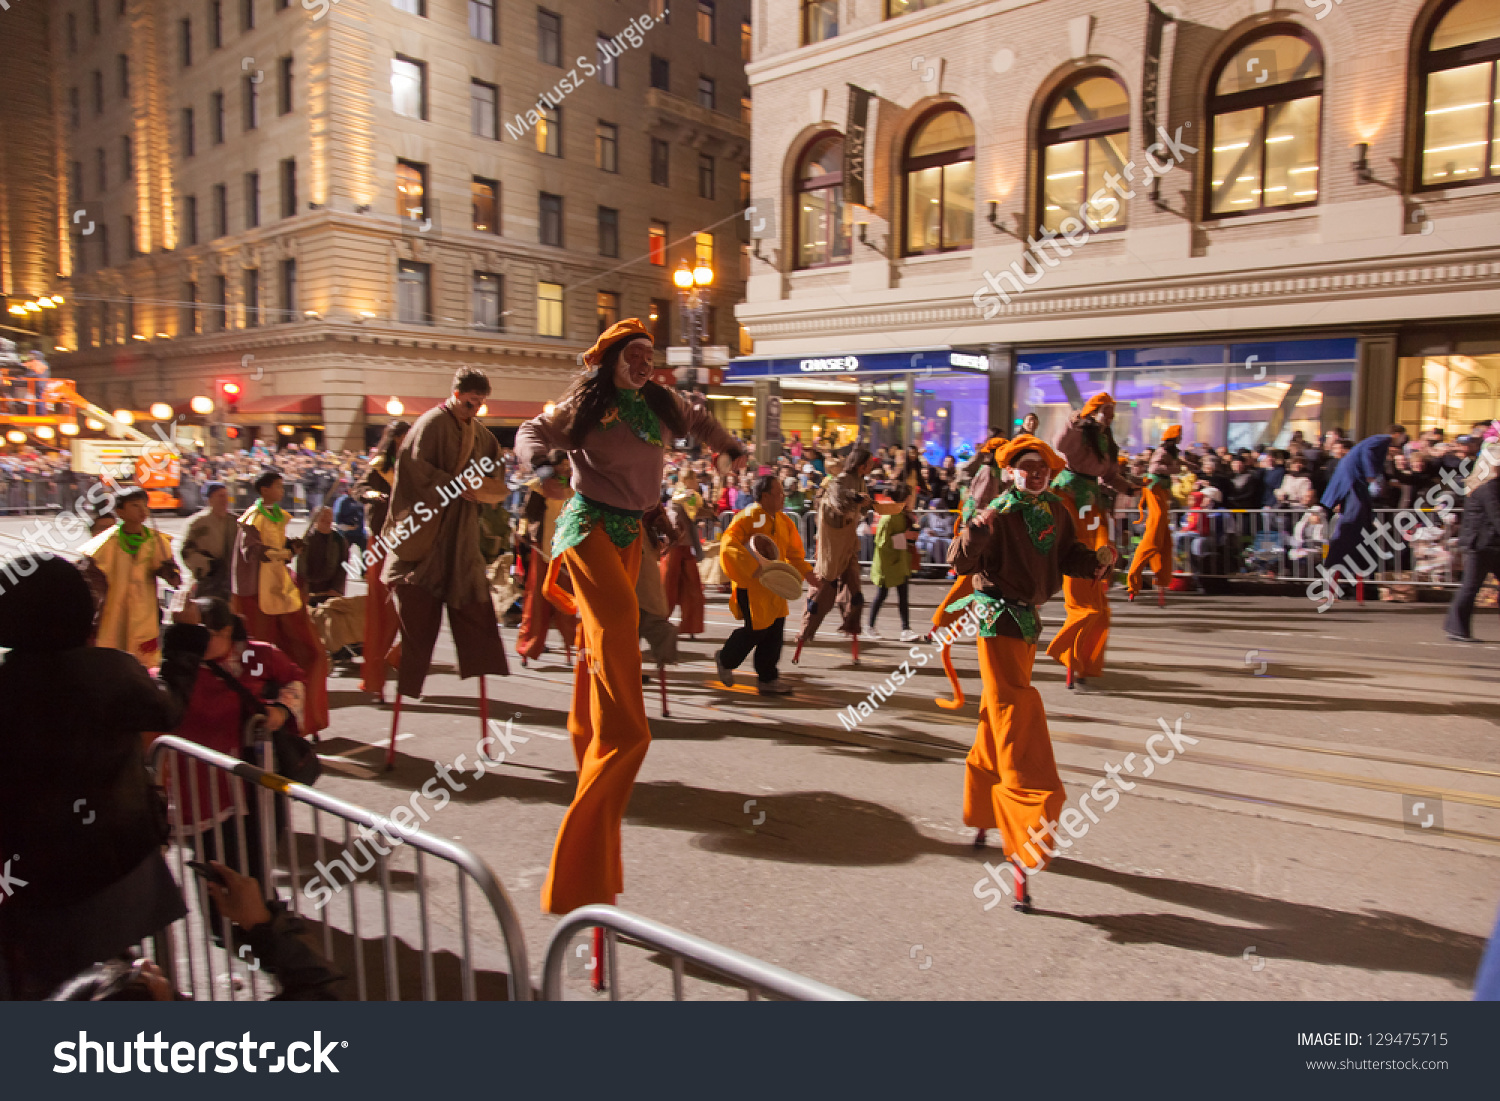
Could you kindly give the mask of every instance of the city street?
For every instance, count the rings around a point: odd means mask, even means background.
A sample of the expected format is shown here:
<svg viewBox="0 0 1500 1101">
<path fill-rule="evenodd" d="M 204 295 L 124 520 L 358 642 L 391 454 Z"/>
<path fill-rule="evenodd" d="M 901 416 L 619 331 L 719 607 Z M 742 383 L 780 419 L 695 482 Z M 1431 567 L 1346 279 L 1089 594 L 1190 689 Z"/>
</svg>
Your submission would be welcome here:
<svg viewBox="0 0 1500 1101">
<path fill-rule="evenodd" d="M 955 646 L 968 703 L 958 712 L 936 707 L 949 688 L 931 648 L 865 640 L 859 667 L 829 625 L 793 668 L 788 645 L 781 666 L 798 691 L 782 700 L 718 686 L 711 656 L 732 625 L 723 598 L 710 594 L 707 637 L 682 642 L 686 664 L 669 669 L 671 718 L 663 720 L 655 684 L 645 690 L 654 739 L 626 815 L 624 908 L 870 998 L 1465 999 L 1500 897 L 1500 778 L 1494 698 L 1499 631 L 1491 612 L 1475 623 L 1484 645 L 1454 645 L 1442 637 L 1440 603 L 1343 605 L 1323 615 L 1304 597 L 1174 595 L 1167 608 L 1127 604 L 1116 587 L 1108 675 L 1085 693 L 1067 691 L 1060 668 L 1043 657 L 1036 670 L 1071 805 L 1111 767 L 1133 789 L 1100 807 L 1099 820 L 1034 883 L 1039 912 L 1025 917 L 977 886 L 1002 859 L 996 834 L 981 852 L 961 820 L 962 762 L 972 739 L 979 687 L 972 640 Z M 534 968 L 555 919 L 539 912 L 539 892 L 575 774 L 565 724 L 572 677 L 559 652 L 521 669 L 506 629 L 512 676 L 489 679 L 492 717 L 513 720 L 515 752 L 433 815 L 427 829 L 466 844 L 497 871 L 520 911 Z M 383 814 L 407 799 L 443 764 L 472 770 L 479 730 L 475 683 L 458 680 L 445 630 L 425 699 L 404 706 L 396 771 L 382 768 L 390 711 L 366 701 L 354 667 L 335 669 L 321 789 Z M 620 949 L 624 997 L 668 995 L 671 972 L 638 950 Z M 837 717 L 906 662 L 916 676 L 853 730 Z M 1181 720 L 1182 752 L 1144 778 L 1148 737 Z M 944 584 L 914 584 L 913 625 L 926 625 Z M 501 960 L 488 915 L 476 920 L 476 937 Z M 1045 608 L 1046 638 L 1062 617 L 1061 600 Z M 898 614 L 887 606 L 879 627 L 894 637 Z M 392 868 L 410 870 L 412 854 L 398 850 Z"/>
</svg>

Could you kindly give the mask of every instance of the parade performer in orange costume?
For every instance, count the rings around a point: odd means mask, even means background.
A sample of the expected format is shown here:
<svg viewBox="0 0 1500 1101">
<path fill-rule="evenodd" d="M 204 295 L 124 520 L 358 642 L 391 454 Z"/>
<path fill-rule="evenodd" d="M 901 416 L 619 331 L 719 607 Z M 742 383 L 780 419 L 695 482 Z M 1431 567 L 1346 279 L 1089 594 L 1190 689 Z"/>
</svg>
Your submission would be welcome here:
<svg viewBox="0 0 1500 1101">
<path fill-rule="evenodd" d="M 558 521 L 574 492 L 567 482 L 571 475 L 571 468 L 565 451 L 554 449 L 538 469 L 545 477 L 538 477 L 532 484 L 522 515 L 523 525 L 521 543 L 529 549 L 526 567 L 523 612 L 515 647 L 524 664 L 545 652 L 548 630 L 555 627 L 560 634 L 565 652 L 571 665 L 571 646 L 576 634 L 578 620 L 554 607 L 544 594 L 544 586 L 552 558 L 551 549 Z"/>
<path fill-rule="evenodd" d="M 689 468 L 685 464 L 679 478 L 678 489 L 664 507 L 665 519 L 673 530 L 672 542 L 661 555 L 659 569 L 668 608 L 668 616 L 680 605 L 679 634 L 695 637 L 705 631 L 705 594 L 699 568 L 701 556 L 701 540 L 696 523 L 696 517 L 703 503 L 701 495 L 697 491 Z"/>
<path fill-rule="evenodd" d="M 983 694 L 975 743 L 966 760 L 964 822 L 977 828 L 975 846 L 984 845 L 986 830 L 998 827 L 1016 882 L 1016 909 L 1030 912 L 1032 898 L 1026 881 L 1055 855 L 1043 839 L 1053 829 L 1066 795 L 1057 771 L 1041 696 L 1031 683 L 1042 604 L 1060 590 L 1064 576 L 1101 579 L 1113 568 L 1117 553 L 1111 545 L 1095 550 L 1078 540 L 1065 503 L 1046 490 L 1051 477 L 1065 468 L 1062 458 L 1036 437 L 1024 436 L 1009 442 L 996 456 L 1001 466 L 1012 469 L 1014 483 L 963 527 L 950 550 L 950 561 L 958 572 L 972 575 L 974 592 L 949 606 L 955 614 L 969 610 L 977 618 Z"/>
<path fill-rule="evenodd" d="M 568 721 L 579 772 L 576 792 L 560 827 L 541 899 L 543 911 L 560 915 L 590 903 L 612 903 L 624 887 L 620 829 L 633 784 L 650 742 L 643 695 L 635 588 L 642 557 L 642 514 L 658 503 L 666 449 L 674 438 L 691 435 L 730 458 L 733 468 L 744 467 L 744 447 L 701 404 L 691 405 L 672 390 L 651 381 L 653 348 L 649 329 L 633 317 L 611 326 L 584 356 L 587 369 L 550 413 L 524 423 L 516 437 L 517 458 L 528 467 L 554 447 L 570 452 L 575 493 L 558 522 L 546 595 L 556 604 L 581 616 L 584 653 L 576 668 L 573 699 Z M 553 584 L 558 568 L 567 568 L 574 590 L 571 598 Z"/>
<path fill-rule="evenodd" d="M 1128 599 L 1134 601 L 1142 586 L 1144 573 L 1148 568 L 1153 572 L 1159 603 L 1165 605 L 1165 594 L 1171 582 L 1173 567 L 1173 550 L 1169 519 L 1171 479 L 1182 471 L 1183 461 L 1178 452 L 1182 429 L 1179 425 L 1171 425 L 1164 431 L 1161 444 L 1153 453 L 1148 468 L 1148 479 L 1142 492 L 1141 513 L 1145 528 L 1142 538 L 1135 551 L 1127 576 Z"/>
<path fill-rule="evenodd" d="M 361 688 L 383 702 L 389 654 L 399 629 L 399 621 L 387 586 L 379 579 L 386 555 L 385 545 L 378 538 L 386 522 L 397 454 L 411 426 L 406 420 L 394 420 L 387 426 L 377 447 L 377 453 L 355 491 L 365 504 L 370 532 L 374 535 L 364 556 L 367 593 L 363 638 Z"/>
<path fill-rule="evenodd" d="M 1134 493 L 1139 487 L 1124 474 L 1118 462 L 1119 450 L 1110 427 L 1115 415 L 1115 402 L 1107 392 L 1091 397 L 1082 410 L 1057 437 L 1055 446 L 1069 465 L 1052 483 L 1051 490 L 1062 498 L 1074 520 L 1076 538 L 1094 550 L 1112 544 L 1112 521 L 1115 493 Z M 1066 577 L 1063 584 L 1068 617 L 1048 647 L 1047 654 L 1067 669 L 1067 688 L 1083 687 L 1087 679 L 1102 676 L 1111 619 L 1107 595 L 1110 577 L 1098 580 Z"/>
</svg>

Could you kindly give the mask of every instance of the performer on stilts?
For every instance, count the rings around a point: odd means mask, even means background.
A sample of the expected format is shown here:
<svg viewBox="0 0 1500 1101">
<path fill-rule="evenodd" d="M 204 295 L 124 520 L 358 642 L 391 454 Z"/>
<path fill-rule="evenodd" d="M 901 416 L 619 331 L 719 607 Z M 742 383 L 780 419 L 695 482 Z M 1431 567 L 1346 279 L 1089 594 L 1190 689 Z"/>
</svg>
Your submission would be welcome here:
<svg viewBox="0 0 1500 1101">
<path fill-rule="evenodd" d="M 663 580 L 665 556 L 678 536 L 677 530 L 668 519 L 664 508 L 659 505 L 643 513 L 642 563 L 638 572 L 635 590 L 639 609 L 638 636 L 646 644 L 652 662 L 656 667 L 663 717 L 670 717 L 667 695 L 665 667 L 678 661 L 679 629 L 670 622 L 670 610 Z M 642 683 L 649 683 L 649 674 L 643 674 Z"/>
<path fill-rule="evenodd" d="M 560 827 L 541 899 L 543 912 L 562 914 L 591 903 L 612 903 L 624 887 L 620 824 L 650 739 L 643 698 L 635 584 L 641 563 L 642 515 L 659 502 L 666 447 L 676 438 L 691 435 L 728 456 L 734 468 L 744 467 L 743 446 L 701 405 L 691 405 L 672 390 L 651 381 L 653 348 L 649 329 L 633 317 L 610 326 L 583 358 L 587 369 L 550 413 L 524 423 L 516 436 L 516 456 L 528 467 L 554 447 L 570 451 L 575 494 L 558 522 L 547 594 L 557 601 L 576 604 L 586 650 L 577 665 L 569 725 L 579 772 L 576 793 Z M 574 588 L 572 602 L 549 582 L 560 566 L 567 566 Z"/>
<path fill-rule="evenodd" d="M 389 550 L 380 578 L 392 593 L 403 639 L 386 768 L 393 768 L 401 697 L 420 698 L 445 610 L 454 641 L 460 678 L 479 677 L 481 731 L 487 728 L 488 704 L 484 676 L 509 672 L 491 597 L 479 530 L 480 505 L 502 501 L 509 493 L 497 439 L 478 420 L 478 411 L 492 390 L 486 375 L 476 368 L 461 368 L 454 376 L 450 398 L 419 416 L 397 454 L 388 515 L 381 536 Z"/>
<path fill-rule="evenodd" d="M 379 536 L 383 530 L 388 514 L 393 473 L 398 451 L 411 427 L 406 420 L 394 420 L 388 424 L 377 447 L 377 453 L 356 489 L 356 494 L 364 503 L 372 539 L 364 555 L 367 590 L 363 638 L 361 688 L 384 702 L 388 666 L 399 666 L 399 655 L 390 655 L 400 625 L 389 591 L 380 578 L 387 551 Z"/>
<path fill-rule="evenodd" d="M 1004 487 L 1001 472 L 995 461 L 995 454 L 1010 441 L 995 435 L 986 442 L 964 468 L 971 476 L 968 492 L 961 506 L 960 515 L 955 531 L 970 522 L 978 511 L 1000 494 Z M 973 591 L 972 578 L 960 572 L 931 619 L 936 632 L 948 627 L 959 617 L 950 610 L 953 603 L 967 596 Z M 942 708 L 956 710 L 964 706 L 965 696 L 952 661 L 951 643 L 941 649 L 942 662 L 954 694 L 951 700 L 938 698 L 935 702 Z"/>
<path fill-rule="evenodd" d="M 1165 607 L 1165 597 L 1173 576 L 1173 548 L 1170 524 L 1171 482 L 1181 471 L 1185 462 L 1195 470 L 1199 464 L 1195 457 L 1179 455 L 1181 425 L 1170 425 L 1163 433 L 1161 444 L 1153 453 L 1148 466 L 1148 476 L 1141 494 L 1141 513 L 1145 526 L 1141 541 L 1137 546 L 1127 576 L 1128 599 L 1133 602 L 1141 590 L 1145 571 L 1151 569 L 1158 591 L 1158 603 Z"/>
<path fill-rule="evenodd" d="M 561 638 L 566 657 L 571 665 L 571 648 L 577 632 L 577 619 L 553 606 L 544 594 L 544 587 L 552 556 L 551 550 L 558 520 L 574 493 L 569 481 L 572 472 L 567 452 L 554 448 L 538 466 L 539 477 L 533 479 L 522 513 L 523 528 L 520 542 L 527 550 L 523 611 L 516 642 L 516 650 L 524 665 L 546 653 L 546 640 L 549 629 L 555 627 Z M 566 592 L 570 584 L 564 574 L 559 582 Z"/>
<path fill-rule="evenodd" d="M 868 450 L 855 447 L 846 458 L 842 471 L 835 477 L 826 479 L 820 488 L 815 507 L 817 519 L 814 570 L 806 600 L 804 614 L 792 661 L 797 665 L 803 646 L 816 635 L 817 629 L 836 602 L 841 612 L 840 632 L 850 635 L 854 661 L 858 663 L 858 643 L 864 599 L 862 591 L 857 528 L 864 511 L 873 507 L 878 515 L 894 514 L 905 508 L 902 504 L 874 501 L 867 491 L 865 477 L 875 461 Z"/>
<path fill-rule="evenodd" d="M 330 658 L 317 634 L 300 593 L 287 565 L 301 547 L 301 539 L 288 539 L 285 532 L 291 516 L 280 506 L 285 488 L 281 474 L 270 469 L 253 482 L 259 497 L 238 521 L 232 578 L 233 610 L 242 617 L 249 639 L 270 643 L 284 652 L 305 674 L 305 714 L 301 727 L 314 741 L 329 724 L 327 685 Z"/>
<path fill-rule="evenodd" d="M 680 605 L 682 609 L 677 630 L 679 634 L 693 637 L 705 631 L 705 596 L 699 568 L 701 557 L 701 538 L 695 520 L 702 502 L 689 468 L 684 464 L 676 491 L 664 506 L 665 518 L 672 528 L 673 536 L 671 543 L 661 556 L 660 572 L 669 615 Z"/>
<path fill-rule="evenodd" d="M 1056 439 L 1056 449 L 1069 465 L 1053 482 L 1050 490 L 1062 498 L 1074 520 L 1076 538 L 1094 550 L 1112 544 L 1115 493 L 1131 494 L 1141 488 L 1124 474 L 1118 461 L 1119 449 L 1110 427 L 1115 415 L 1115 401 L 1107 392 L 1092 396 Z M 1111 579 L 1107 576 L 1099 580 L 1065 577 L 1063 585 L 1068 617 L 1047 648 L 1047 654 L 1066 668 L 1068 689 L 1083 688 L 1088 679 L 1102 676 L 1111 618 L 1107 594 Z"/>
<path fill-rule="evenodd" d="M 973 575 L 974 592 L 950 606 L 955 613 L 972 608 L 979 622 L 978 643 L 983 692 L 975 742 L 966 761 L 963 821 L 978 830 L 974 845 L 983 846 L 987 829 L 998 828 L 1016 882 L 1016 908 L 1029 913 L 1033 903 L 1027 878 L 1044 868 L 1054 854 L 1042 839 L 1055 824 L 1066 796 L 1056 766 L 1041 695 L 1030 683 L 1040 625 L 1039 608 L 1060 590 L 1064 576 L 1099 579 L 1107 576 L 1117 559 L 1113 545 L 1094 550 L 1075 538 L 1073 521 L 1061 499 L 1046 491 L 1049 480 L 1066 465 L 1046 443 L 1028 435 L 1010 442 L 998 454 L 999 463 L 1013 472 L 1013 484 L 959 532 L 949 555 L 956 571 Z"/>
<path fill-rule="evenodd" d="M 1371 493 L 1383 490 L 1387 454 L 1393 446 L 1400 452 L 1408 438 L 1403 425 L 1393 424 L 1385 434 L 1372 435 L 1356 443 L 1338 462 L 1319 501 L 1332 515 L 1334 507 L 1338 507 L 1338 517 L 1323 565 L 1323 577 L 1332 578 L 1341 572 L 1344 578 L 1355 583 L 1379 570 L 1381 560 L 1366 546 L 1360 550 L 1368 535 L 1376 529 Z M 1331 598 L 1341 598 L 1342 584 L 1335 579 L 1324 582 Z"/>
</svg>

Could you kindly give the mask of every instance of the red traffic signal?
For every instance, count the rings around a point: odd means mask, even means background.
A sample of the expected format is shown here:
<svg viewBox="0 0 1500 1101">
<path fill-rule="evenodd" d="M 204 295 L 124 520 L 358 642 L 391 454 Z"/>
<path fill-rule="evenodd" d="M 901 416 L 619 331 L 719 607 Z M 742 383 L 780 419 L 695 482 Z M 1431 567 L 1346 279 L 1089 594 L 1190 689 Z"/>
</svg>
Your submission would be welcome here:
<svg viewBox="0 0 1500 1101">
<path fill-rule="evenodd" d="M 221 391 L 226 400 L 232 401 L 237 400 L 241 393 L 241 388 L 238 383 L 230 380 L 226 380 L 221 383 Z"/>
</svg>

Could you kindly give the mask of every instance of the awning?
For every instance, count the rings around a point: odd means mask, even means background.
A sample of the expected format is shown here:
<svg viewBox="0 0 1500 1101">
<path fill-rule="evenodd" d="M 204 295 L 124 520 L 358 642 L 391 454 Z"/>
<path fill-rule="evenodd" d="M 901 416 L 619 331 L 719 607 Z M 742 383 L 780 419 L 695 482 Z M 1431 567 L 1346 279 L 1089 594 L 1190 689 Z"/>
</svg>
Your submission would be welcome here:
<svg viewBox="0 0 1500 1101">
<path fill-rule="evenodd" d="M 982 373 L 989 371 L 988 357 L 982 349 L 969 349 L 944 346 L 938 348 L 865 351 L 850 353 L 811 353 L 807 355 L 749 356 L 731 360 L 724 373 L 726 383 L 742 382 L 756 378 L 821 376 L 828 377 L 910 373 L 927 375 L 948 371 Z"/>
<path fill-rule="evenodd" d="M 399 415 L 407 420 L 411 420 L 443 402 L 447 397 L 421 397 L 401 395 L 367 395 L 365 399 L 365 413 L 370 416 L 381 417 L 390 417 L 387 407 L 393 396 L 401 403 L 402 411 Z M 491 397 L 486 402 L 486 419 L 524 420 L 543 414 L 544 403 L 533 401 L 519 401 L 501 400 Z"/>
<path fill-rule="evenodd" d="M 274 414 L 322 416 L 322 395 L 272 395 L 238 403 L 237 411 L 242 414 Z"/>
</svg>

